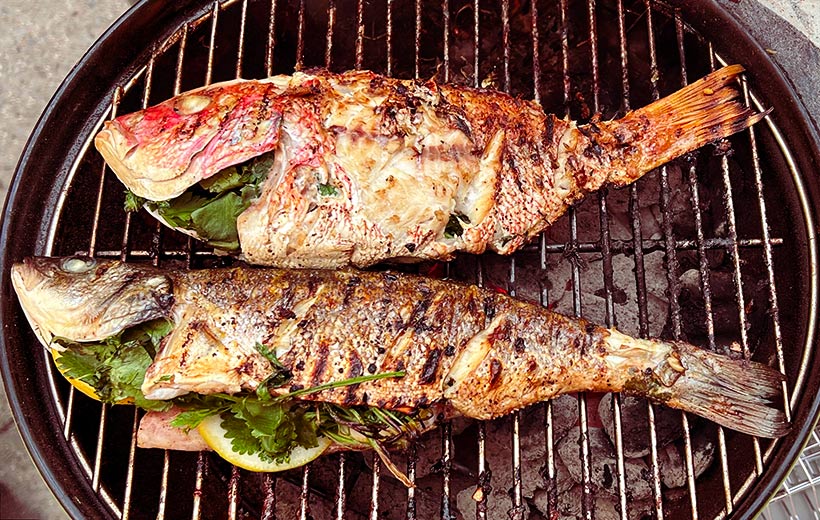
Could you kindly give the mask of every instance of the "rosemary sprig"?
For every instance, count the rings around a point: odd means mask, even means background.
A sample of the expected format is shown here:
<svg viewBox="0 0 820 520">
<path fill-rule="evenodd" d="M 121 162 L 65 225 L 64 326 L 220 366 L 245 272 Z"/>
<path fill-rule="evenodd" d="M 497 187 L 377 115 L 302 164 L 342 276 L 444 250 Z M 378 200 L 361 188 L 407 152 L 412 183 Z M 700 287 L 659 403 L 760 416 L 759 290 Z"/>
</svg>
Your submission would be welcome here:
<svg viewBox="0 0 820 520">
<path fill-rule="evenodd" d="M 326 383 L 311 387 L 297 390 L 275 397 L 274 400 L 279 401 L 283 401 L 319 392 L 358 384 L 371 381 L 389 378 L 400 378 L 406 375 L 406 371 L 393 371 L 384 373 L 360 376 L 343 380 Z"/>
</svg>

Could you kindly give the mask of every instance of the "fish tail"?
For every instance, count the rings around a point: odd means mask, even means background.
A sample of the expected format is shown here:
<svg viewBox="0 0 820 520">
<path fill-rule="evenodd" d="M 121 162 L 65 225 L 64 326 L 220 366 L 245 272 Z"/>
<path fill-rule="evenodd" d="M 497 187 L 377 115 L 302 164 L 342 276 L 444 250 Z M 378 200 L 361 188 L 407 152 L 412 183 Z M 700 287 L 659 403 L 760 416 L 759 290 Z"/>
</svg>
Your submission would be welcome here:
<svg viewBox="0 0 820 520">
<path fill-rule="evenodd" d="M 722 139 L 747 128 L 764 118 L 770 111 L 757 113 L 738 100 L 740 94 L 736 80 L 745 69 L 739 65 L 731 65 L 722 68 L 664 98 L 658 100 L 643 108 L 630 112 L 624 118 L 604 124 L 610 134 L 610 151 L 616 167 L 609 175 L 608 182 L 617 185 L 625 185 L 635 181 L 649 171 L 665 163 L 714 141 Z"/>
<path fill-rule="evenodd" d="M 630 338 L 633 347 L 638 343 L 653 344 L 651 362 L 624 382 L 623 393 L 647 397 L 663 404 L 690 412 L 732 429 L 757 437 L 776 438 L 785 435 L 790 428 L 782 408 L 782 388 L 784 377 L 780 372 L 762 363 L 733 358 L 713 353 L 682 342 L 660 342 Z"/>
</svg>

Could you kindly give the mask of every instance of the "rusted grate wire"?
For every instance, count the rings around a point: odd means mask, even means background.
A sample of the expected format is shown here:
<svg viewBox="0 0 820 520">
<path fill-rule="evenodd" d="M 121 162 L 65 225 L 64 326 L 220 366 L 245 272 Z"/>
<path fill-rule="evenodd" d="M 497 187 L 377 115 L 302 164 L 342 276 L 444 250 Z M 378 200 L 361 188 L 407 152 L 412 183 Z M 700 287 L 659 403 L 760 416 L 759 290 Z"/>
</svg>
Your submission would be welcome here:
<svg viewBox="0 0 820 520">
<path fill-rule="evenodd" d="M 228 0 L 208 3 L 153 50 L 144 66 L 126 83 L 112 87 L 110 109 L 103 119 L 151 104 L 190 88 L 233 77 L 258 77 L 317 65 L 336 70 L 365 67 L 402 77 L 437 78 L 479 87 L 488 82 L 501 90 L 535 99 L 549 110 L 580 120 L 600 111 L 609 118 L 660 97 L 723 63 L 720 56 L 687 28 L 677 12 L 649 0 L 470 1 L 376 0 L 280 1 Z M 689 317 L 681 304 L 683 265 L 697 275 L 696 298 L 702 304 L 703 346 L 715 350 L 724 342 L 714 300 L 726 297 L 714 284 L 716 256 L 731 267 L 729 274 L 736 327 L 732 336 L 747 359 L 764 339 L 752 335 L 747 308 L 762 294 L 773 357 L 784 374 L 789 369 L 799 374 L 786 396 L 799 394 L 807 353 L 803 352 L 800 368 L 788 367 L 776 289 L 775 248 L 789 244 L 772 231 L 757 134 L 763 132 L 775 143 L 796 183 L 800 177 L 772 119 L 718 147 L 717 173 L 706 171 L 716 161 L 694 154 L 679 172 L 665 166 L 625 190 L 628 237 L 612 235 L 621 202 L 605 189 L 575 209 L 532 244 L 512 257 L 462 257 L 445 267 L 447 275 L 487 285 L 552 306 L 568 292 L 568 312 L 587 316 L 585 301 L 593 291 L 603 302 L 602 322 L 617 327 L 627 307 L 636 315 L 634 333 L 646 338 L 652 329 L 650 284 L 665 283 L 669 320 L 664 332 L 676 339 L 685 337 Z M 516 413 L 505 420 L 475 424 L 473 436 L 462 435 L 459 424 L 444 423 L 439 432 L 410 448 L 405 468 L 411 480 L 420 484 L 397 495 L 375 456 L 366 453 L 370 475 L 361 481 L 362 456 L 342 454 L 285 475 L 259 477 L 215 462 L 207 453 L 189 454 L 136 449 L 138 411 L 91 403 L 57 378 L 47 362 L 53 395 L 64 423 L 64 432 L 95 489 L 117 517 L 198 518 L 309 518 L 320 510 L 335 518 L 384 518 L 397 508 L 404 519 L 428 518 L 432 510 L 443 520 L 474 513 L 476 519 L 495 518 L 500 509 L 514 519 L 569 516 L 560 506 L 557 426 L 553 402 L 537 407 L 544 456 L 537 474 L 523 468 L 529 414 Z M 717 518 L 731 515 L 735 504 L 761 475 L 777 444 L 715 429 L 717 455 L 706 480 L 696 477 L 695 423 L 683 413 L 680 417 L 686 485 L 676 496 L 666 494 L 662 476 L 656 405 L 647 404 L 651 516 L 658 518 Z M 121 191 L 87 141 L 68 178 L 92 176 L 97 190 L 86 246 L 61 238 L 75 194 L 66 186 L 49 238 L 46 255 L 82 251 L 95 256 L 199 266 L 224 262 L 191 240 L 121 212 Z M 584 519 L 596 518 L 595 450 L 590 441 L 597 414 L 597 396 L 579 395 L 577 402 L 580 509 L 573 514 Z M 623 400 L 616 395 L 612 403 L 615 459 L 613 485 L 616 517 L 627 520 L 636 514 L 625 464 Z M 634 302 L 624 308 L 615 262 L 627 257 L 634 273 Z M 692 226 L 681 232 L 673 209 L 682 190 L 687 194 Z M 657 195 L 659 229 L 647 230 L 644 211 L 647 194 Z M 557 257 L 569 265 L 567 289 L 555 288 L 550 267 Z M 421 482 L 422 454 L 437 449 L 432 481 Z M 651 274 L 646 263 L 653 252 L 664 255 L 664 281 Z M 746 264 L 757 264 L 765 286 L 752 291 Z M 120 431 L 127 431 L 127 459 L 114 463 Z M 538 478 L 544 499 L 536 508 L 526 480 Z M 368 482 L 368 508 L 351 510 L 350 501 L 362 501 L 359 482 Z M 736 204 L 740 176 L 754 179 L 743 183 L 743 200 L 755 201 L 754 209 Z M 456 496 L 467 478 L 471 507 L 463 507 Z M 493 449 L 497 435 L 507 435 L 508 452 L 498 453 Z M 706 223 L 717 213 L 726 217 L 717 232 Z M 743 82 L 746 103 L 763 108 Z M 499 481 L 499 464 L 509 468 L 510 481 Z M 589 274 L 589 260 L 600 261 L 601 274 Z M 744 149 L 745 162 L 731 158 L 736 148 Z M 100 424 L 91 435 L 85 431 L 88 423 Z M 751 462 L 736 452 L 751 449 Z M 705 188 L 704 176 L 719 185 Z"/>
</svg>

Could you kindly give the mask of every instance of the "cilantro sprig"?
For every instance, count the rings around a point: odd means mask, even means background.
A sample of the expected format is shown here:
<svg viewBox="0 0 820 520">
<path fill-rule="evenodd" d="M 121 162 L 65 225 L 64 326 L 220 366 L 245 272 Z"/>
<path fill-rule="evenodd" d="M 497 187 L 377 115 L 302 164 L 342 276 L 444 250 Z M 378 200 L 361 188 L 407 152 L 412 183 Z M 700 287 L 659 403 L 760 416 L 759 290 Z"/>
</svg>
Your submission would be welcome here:
<svg viewBox="0 0 820 520">
<path fill-rule="evenodd" d="M 157 319 L 133 327 L 99 342 L 74 342 L 65 338 L 56 337 L 53 341 L 66 348 L 56 361 L 60 371 L 68 377 L 82 381 L 91 386 L 102 402 L 115 403 L 128 399 L 133 400 L 136 405 L 147 410 L 160 411 L 166 410 L 171 407 L 171 402 L 149 400 L 145 398 L 140 389 L 147 369 L 151 363 L 161 340 L 171 331 L 173 324 L 165 319 Z"/>
</svg>

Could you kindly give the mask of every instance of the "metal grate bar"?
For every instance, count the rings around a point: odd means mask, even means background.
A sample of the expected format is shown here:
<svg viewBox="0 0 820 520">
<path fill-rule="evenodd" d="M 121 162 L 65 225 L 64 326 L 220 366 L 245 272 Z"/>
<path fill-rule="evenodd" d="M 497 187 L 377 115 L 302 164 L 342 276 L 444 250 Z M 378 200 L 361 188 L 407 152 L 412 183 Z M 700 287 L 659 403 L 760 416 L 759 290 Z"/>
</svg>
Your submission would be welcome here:
<svg viewBox="0 0 820 520">
<path fill-rule="evenodd" d="M 532 0 L 531 9 L 531 30 L 533 61 L 533 100 L 540 105 L 541 103 L 541 77 L 539 40 L 538 17 L 538 0 Z"/>
<path fill-rule="evenodd" d="M 102 459 L 102 454 L 104 446 L 104 436 L 107 423 L 108 405 L 102 402 L 101 408 L 94 461 L 93 466 L 91 487 L 95 492 L 99 492 L 100 480 L 100 471 Z M 107 166 L 104 162 L 100 174 L 99 185 L 92 227 L 91 237 L 88 252 L 88 256 L 93 257 L 95 253 L 105 184 Z M 111 119 L 115 119 L 122 92 L 120 86 L 114 89 L 111 105 Z M 67 431 L 71 431 L 67 425 Z"/>
<path fill-rule="evenodd" d="M 602 272 L 604 284 L 605 312 L 605 318 L 606 326 L 610 328 L 616 326 L 613 295 L 614 291 L 614 282 L 608 207 L 607 199 L 608 189 L 599 189 L 599 209 L 600 239 L 602 262 Z M 623 446 L 621 403 L 621 396 L 615 393 L 612 397 L 613 407 L 612 411 L 615 437 L 613 441 L 616 453 L 616 468 L 620 515 L 623 520 L 627 520 L 627 505 L 625 473 L 625 464 Z M 588 0 L 587 4 L 590 38 L 590 52 L 593 88 L 593 113 L 598 114 L 600 109 L 599 104 L 600 87 L 598 53 L 598 38 L 595 0 Z M 625 50 L 625 41 L 621 33 L 622 38 L 620 42 L 621 48 Z M 626 70 L 624 66 L 624 78 L 626 78 Z M 623 61 L 626 53 L 622 51 Z M 628 86 L 623 92 L 628 93 Z"/>
<path fill-rule="evenodd" d="M 415 25 L 414 48 L 414 78 L 419 80 L 420 74 L 420 49 L 421 27 L 422 17 L 421 0 L 415 0 Z"/>
<path fill-rule="evenodd" d="M 265 491 L 262 511 L 261 516 L 261 520 L 276 520 L 276 484 L 277 480 L 269 473 L 263 477 L 263 486 Z"/>
<path fill-rule="evenodd" d="M 671 194 L 667 166 L 662 166 L 660 170 L 662 226 L 666 245 L 667 275 L 671 320 L 673 328 L 673 336 L 676 340 L 680 339 L 682 330 L 680 305 L 678 300 L 680 292 L 680 283 L 677 277 L 679 267 L 676 250 L 674 244 L 673 222 L 670 210 Z M 697 520 L 698 516 L 697 507 L 697 497 L 694 476 L 691 438 L 688 419 L 685 413 L 681 411 L 681 416 L 684 441 L 684 453 L 691 508 L 691 519 Z M 660 99 L 658 86 L 659 73 L 655 43 L 654 25 L 652 18 L 652 8 L 650 0 L 644 0 L 646 11 L 647 35 L 649 43 L 651 73 L 650 80 L 653 100 Z M 653 459 L 653 472 L 657 471 L 657 446 L 656 431 L 654 421 L 654 410 L 650 403 L 650 430 L 653 435 L 651 440 L 652 448 L 655 452 Z M 656 503 L 662 503 L 661 497 L 656 497 Z M 697 241 L 698 245 L 702 244 L 702 240 Z"/>
<path fill-rule="evenodd" d="M 509 11 L 509 0 L 502 0 L 502 34 L 503 56 L 503 61 L 504 79 L 503 88 L 504 92 L 509 92 L 510 86 L 510 72 L 509 68 L 510 56 L 510 34 Z"/>
<path fill-rule="evenodd" d="M 135 407 L 128 461 L 125 488 L 122 509 L 122 519 L 127 520 L 130 516 L 131 497 L 133 489 L 133 485 L 139 418 L 140 414 L 139 409 Z M 145 70 L 142 100 L 142 108 L 146 108 L 149 102 L 156 54 L 156 48 L 154 45 Z M 132 212 L 126 213 L 126 219 L 121 248 L 120 260 L 124 262 L 127 260 L 130 237 Z"/>
<path fill-rule="evenodd" d="M 210 85 L 212 81 L 214 51 L 216 42 L 215 41 L 218 22 L 219 8 L 219 0 L 214 1 L 211 19 L 211 28 L 208 51 L 208 56 L 205 81 L 204 85 Z"/>
<path fill-rule="evenodd" d="M 133 489 L 133 480 L 135 463 L 135 459 L 137 443 L 137 438 L 139 419 L 139 409 L 134 407 L 133 421 L 132 428 L 131 440 L 129 448 L 129 456 L 126 477 L 126 482 L 123 500 L 121 520 L 128 520 L 130 517 L 131 498 Z"/>
<path fill-rule="evenodd" d="M 641 246 L 643 240 L 641 220 L 639 210 L 640 205 L 637 184 L 633 182 L 629 188 L 629 217 L 631 222 L 633 239 L 636 288 L 638 308 L 639 337 L 648 337 L 648 305 L 644 258 L 643 250 Z M 650 459 L 652 490 L 657 520 L 663 519 L 663 505 L 658 454 L 658 445 L 653 404 L 647 400 L 647 412 L 650 446 Z M 617 0 L 617 9 L 619 45 L 621 64 L 622 109 L 625 114 L 631 109 L 630 96 L 629 67 L 623 0 Z M 616 451 L 618 464 L 619 486 L 619 502 L 622 520 L 628 517 L 626 497 L 621 408 L 621 396 L 615 394 L 613 404 L 614 421 L 616 436 Z"/>
<path fill-rule="evenodd" d="M 238 45 L 236 69 L 236 78 L 242 78 L 243 69 L 244 46 L 246 26 L 248 0 L 243 0 L 241 7 L 241 14 L 240 29 L 238 39 Z"/>
<path fill-rule="evenodd" d="M 737 246 L 734 242 L 729 249 L 734 269 L 733 278 L 736 294 L 740 328 L 741 346 L 744 359 L 751 359 L 748 343 L 747 324 L 740 263 L 739 251 Z M 723 200 L 728 222 L 729 239 L 737 241 L 737 230 L 728 159 L 724 153 L 721 158 L 721 165 L 724 187 Z M 725 443 L 725 433 L 722 427 L 718 429 L 721 460 L 721 465 L 724 471 L 724 487 L 726 494 L 726 504 L 727 514 L 732 512 L 733 507 Z M 760 446 L 758 438 L 753 438 L 753 448 L 755 455 L 755 466 L 758 472 L 762 472 L 762 462 L 760 454 Z M 715 70 L 715 55 L 710 42 L 709 46 L 710 68 Z M 676 17 L 677 24 L 680 18 Z"/>
<path fill-rule="evenodd" d="M 449 0 L 442 0 L 443 30 L 443 67 L 444 71 L 443 78 L 443 82 L 449 82 L 450 78 L 450 9 Z"/>
<path fill-rule="evenodd" d="M 311 465 L 303 466 L 300 499 L 300 520 L 310 520 L 309 503 L 309 498 L 310 486 L 309 488 L 310 471 Z"/>
<path fill-rule="evenodd" d="M 300 0 L 298 15 L 297 30 L 297 40 L 296 55 L 295 70 L 300 71 L 304 66 L 304 38 L 305 16 L 305 0 Z"/>
<path fill-rule="evenodd" d="M 781 373 L 786 374 L 783 350 L 783 343 L 774 273 L 774 266 L 771 246 L 768 242 L 770 235 L 770 229 L 764 196 L 761 166 L 754 128 L 750 127 L 748 131 L 755 175 L 755 185 L 759 203 L 759 208 L 761 219 L 761 227 L 764 243 L 764 263 L 766 267 L 768 277 L 769 303 L 769 315 L 771 316 L 777 353 L 778 362 Z M 789 392 L 787 380 L 784 378 L 782 390 L 784 397 L 784 410 L 787 420 L 791 422 L 791 409 L 789 405 Z M 745 104 L 750 105 L 750 95 L 747 82 L 743 80 L 742 85 Z"/>
<path fill-rule="evenodd" d="M 416 520 L 416 496 L 415 498 L 416 480 L 417 448 L 416 442 L 414 439 L 408 449 L 407 472 L 407 477 L 412 484 L 413 485 L 407 488 L 407 501 L 406 520 Z"/>
<path fill-rule="evenodd" d="M 328 7 L 328 13 L 327 34 L 325 56 L 325 68 L 330 69 L 332 61 L 333 37 L 336 19 L 336 7 L 335 0 L 329 0 Z"/>
<path fill-rule="evenodd" d="M 346 456 L 344 452 L 339 454 L 339 466 L 336 495 L 336 520 L 343 520 L 344 516 L 346 500 L 345 480 L 346 472 Z"/>
<path fill-rule="evenodd" d="M 228 516 L 229 520 L 236 520 L 237 514 L 239 490 L 240 476 L 239 468 L 235 466 L 232 466 L 228 489 L 228 496 L 229 500 L 228 511 Z"/>
<path fill-rule="evenodd" d="M 192 518 L 194 520 L 198 520 L 201 515 L 201 501 L 203 490 L 203 485 L 205 464 L 206 452 L 200 451 L 197 455 L 196 471 L 194 484 Z"/>
<path fill-rule="evenodd" d="M 696 488 L 694 470 L 693 451 L 691 438 L 691 434 L 688 417 L 686 413 L 681 413 L 682 425 L 684 441 L 684 454 L 686 473 L 690 499 L 691 517 L 694 520 L 698 520 L 698 514 Z"/>
<path fill-rule="evenodd" d="M 178 50 L 175 73 L 175 78 L 174 83 L 173 94 L 178 95 L 181 91 L 181 84 L 185 50 L 187 46 L 188 24 L 182 26 L 182 33 Z"/>
<path fill-rule="evenodd" d="M 364 34 L 363 11 L 363 4 L 364 0 L 358 0 L 357 7 L 357 30 L 355 54 L 355 69 L 361 69 L 363 65 L 363 46 Z"/>
<path fill-rule="evenodd" d="M 512 448 L 513 486 L 511 495 L 512 503 L 512 508 L 508 513 L 511 519 L 522 519 L 525 511 L 524 507 L 521 465 L 520 428 L 521 414 L 517 409 L 512 416 L 512 435 L 511 444 Z M 503 85 L 503 91 L 509 93 L 510 85 L 510 35 L 509 0 L 503 0 L 501 7 L 504 80 Z M 510 296 L 516 297 L 516 261 L 515 256 L 509 256 L 509 292 Z"/>
<path fill-rule="evenodd" d="M 165 517 L 166 504 L 167 500 L 168 482 L 168 477 L 170 465 L 170 454 L 169 450 L 164 450 L 163 455 L 163 465 L 162 469 L 160 487 L 159 506 L 157 516 L 157 520 L 163 520 Z"/>
<path fill-rule="evenodd" d="M 372 482 L 371 493 L 371 499 L 369 519 L 372 520 L 378 520 L 379 512 L 379 494 L 380 482 L 381 462 L 379 456 L 374 453 L 373 456 Z"/>
<path fill-rule="evenodd" d="M 582 490 L 581 513 L 582 517 L 588 520 L 593 520 L 593 503 L 591 475 L 591 459 L 589 439 L 589 428 L 587 414 L 587 398 L 585 393 L 578 393 L 578 405 L 580 436 L 579 441 L 579 457 L 582 468 Z M 582 312 L 580 269 L 579 263 L 574 255 L 577 255 L 578 233 L 577 215 L 574 207 L 570 207 L 568 211 L 570 238 L 567 248 L 568 257 L 571 263 L 571 276 L 573 311 L 574 317 L 580 317 Z M 571 83 L 569 73 L 568 17 L 566 0 L 561 0 L 561 26 L 563 66 L 562 70 L 564 90 L 565 112 L 569 116 L 569 104 Z"/>
<path fill-rule="evenodd" d="M 393 0 L 387 0 L 386 9 L 386 52 L 387 56 L 386 73 L 387 76 L 392 76 L 392 65 L 393 61 L 392 48 L 393 18 L 393 7 L 392 9 Z"/>
<path fill-rule="evenodd" d="M 273 74 L 273 65 L 274 58 L 273 53 L 276 42 L 276 0 L 271 0 L 266 46 L 265 57 L 265 66 L 266 76 L 271 77 Z M 327 38 L 330 38 L 332 33 L 330 31 Z M 335 14 L 335 5 L 333 11 Z"/>
<path fill-rule="evenodd" d="M 442 520 L 450 520 L 455 518 L 452 508 L 451 497 L 451 471 L 453 451 L 452 432 L 452 425 L 450 421 L 446 421 L 442 426 L 441 431 L 442 453 L 442 483 L 441 516 Z"/>
</svg>

